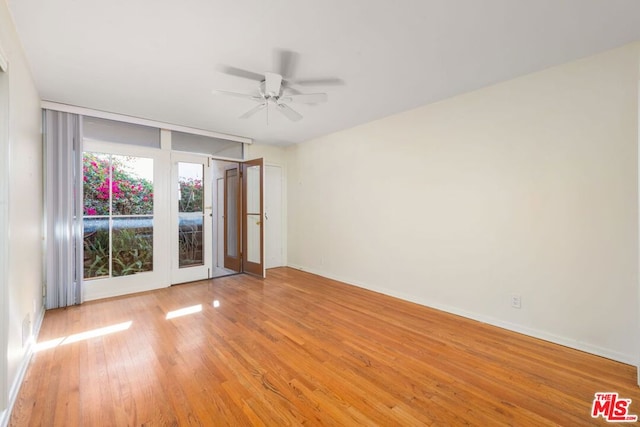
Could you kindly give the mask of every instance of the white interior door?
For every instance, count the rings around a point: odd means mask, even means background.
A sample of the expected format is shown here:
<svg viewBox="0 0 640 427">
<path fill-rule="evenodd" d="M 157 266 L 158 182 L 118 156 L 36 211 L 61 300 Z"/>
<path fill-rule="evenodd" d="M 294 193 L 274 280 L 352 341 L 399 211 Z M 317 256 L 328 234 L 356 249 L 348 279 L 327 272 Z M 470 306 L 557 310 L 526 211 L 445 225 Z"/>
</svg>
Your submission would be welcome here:
<svg viewBox="0 0 640 427">
<path fill-rule="evenodd" d="M 267 165 L 265 169 L 265 268 L 272 268 L 284 265 L 283 258 L 283 234 L 282 205 L 283 201 L 282 194 L 282 183 L 283 179 L 282 172 L 282 168 L 278 166 Z"/>
<path fill-rule="evenodd" d="M 210 187 L 212 183 L 208 157 L 181 153 L 172 153 L 171 209 L 172 270 L 170 283 L 174 284 L 206 279 L 211 277 L 212 249 L 212 191 Z"/>
</svg>

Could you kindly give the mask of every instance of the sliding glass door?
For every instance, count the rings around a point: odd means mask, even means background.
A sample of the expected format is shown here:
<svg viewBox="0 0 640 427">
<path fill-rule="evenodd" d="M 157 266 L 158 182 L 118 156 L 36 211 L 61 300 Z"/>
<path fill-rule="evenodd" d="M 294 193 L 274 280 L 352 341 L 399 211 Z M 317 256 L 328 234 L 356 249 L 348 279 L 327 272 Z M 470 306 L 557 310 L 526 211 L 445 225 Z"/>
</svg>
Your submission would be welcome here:
<svg viewBox="0 0 640 427">
<path fill-rule="evenodd" d="M 154 190 L 153 179 L 154 160 L 150 158 L 101 153 L 85 152 L 83 156 L 83 183 L 84 271 L 84 279 L 115 277 L 153 271 Z"/>
<path fill-rule="evenodd" d="M 144 290 L 167 282 L 165 267 L 167 261 L 162 249 L 165 238 L 162 231 L 168 215 L 161 207 L 166 199 L 162 194 L 165 189 L 162 164 L 164 160 L 161 151 L 85 141 L 85 150 L 83 154 L 83 272 L 86 300 L 120 294 L 122 290 Z"/>
</svg>

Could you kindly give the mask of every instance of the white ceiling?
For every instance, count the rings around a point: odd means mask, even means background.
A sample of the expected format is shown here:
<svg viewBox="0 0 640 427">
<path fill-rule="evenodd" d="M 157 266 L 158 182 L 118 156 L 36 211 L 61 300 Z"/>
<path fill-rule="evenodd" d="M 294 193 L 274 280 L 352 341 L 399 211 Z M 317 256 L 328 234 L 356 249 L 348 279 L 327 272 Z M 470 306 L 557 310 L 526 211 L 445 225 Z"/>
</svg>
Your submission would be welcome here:
<svg viewBox="0 0 640 427">
<path fill-rule="evenodd" d="M 42 99 L 219 132 L 249 137 L 260 143 L 287 145 L 323 135 L 635 41 L 640 39 L 640 0 L 227 0 L 7 0 Z M 237 118 L 255 105 L 254 101 L 211 94 L 212 89 L 251 93 L 257 90 L 257 82 L 220 73 L 220 66 L 233 66 L 258 72 L 279 71 L 273 54 L 277 48 L 299 53 L 294 78 L 340 77 L 344 85 L 295 87 L 304 92 L 327 92 L 330 100 L 324 104 L 294 106 L 305 118 L 294 123 L 272 110 L 267 121 L 265 110 L 248 119 Z"/>
</svg>

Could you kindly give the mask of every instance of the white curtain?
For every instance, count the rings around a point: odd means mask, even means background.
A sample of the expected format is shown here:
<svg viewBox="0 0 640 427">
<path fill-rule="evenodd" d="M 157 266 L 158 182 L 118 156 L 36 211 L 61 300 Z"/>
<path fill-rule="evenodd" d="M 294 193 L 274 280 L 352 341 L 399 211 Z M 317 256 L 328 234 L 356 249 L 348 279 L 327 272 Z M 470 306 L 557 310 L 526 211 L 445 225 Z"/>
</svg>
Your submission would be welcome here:
<svg viewBox="0 0 640 427">
<path fill-rule="evenodd" d="M 82 193 L 82 117 L 78 115 L 50 110 L 44 110 L 45 174 L 46 180 L 45 184 L 46 276 L 46 308 L 50 309 L 69 306 L 82 303 L 83 255 L 82 219 L 83 212 Z"/>
</svg>

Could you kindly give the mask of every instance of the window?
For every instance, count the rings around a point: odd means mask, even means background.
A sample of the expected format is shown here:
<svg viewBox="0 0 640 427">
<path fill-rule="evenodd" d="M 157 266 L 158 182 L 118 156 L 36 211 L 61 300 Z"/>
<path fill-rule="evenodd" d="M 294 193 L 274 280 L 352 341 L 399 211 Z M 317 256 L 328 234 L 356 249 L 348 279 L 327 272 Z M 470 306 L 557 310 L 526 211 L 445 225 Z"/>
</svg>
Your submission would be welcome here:
<svg viewBox="0 0 640 427">
<path fill-rule="evenodd" d="M 125 276 L 153 270 L 153 214 L 154 210 L 153 177 L 153 159 L 141 157 L 85 152 L 83 156 L 83 197 L 84 255 L 83 262 L 85 279 Z"/>
</svg>

